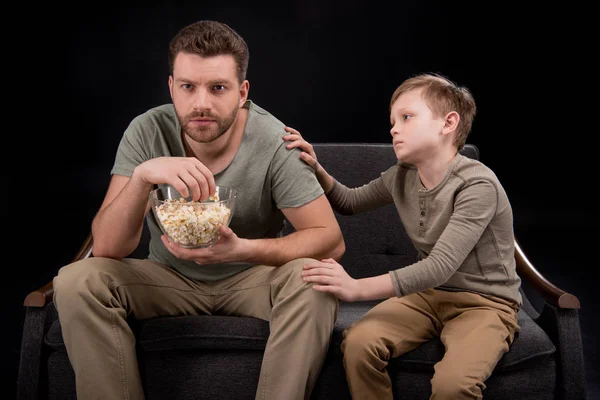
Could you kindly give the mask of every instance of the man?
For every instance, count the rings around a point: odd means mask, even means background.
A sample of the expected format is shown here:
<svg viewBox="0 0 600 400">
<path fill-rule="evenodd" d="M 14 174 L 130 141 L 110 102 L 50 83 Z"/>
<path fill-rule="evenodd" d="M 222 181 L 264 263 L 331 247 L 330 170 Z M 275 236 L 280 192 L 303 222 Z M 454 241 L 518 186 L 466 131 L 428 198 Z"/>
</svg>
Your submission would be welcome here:
<svg viewBox="0 0 600 400">
<path fill-rule="evenodd" d="M 62 267 L 54 281 L 54 297 L 68 354 L 76 376 L 78 399 L 140 399 L 144 397 L 135 354 L 135 338 L 126 320 L 130 317 L 141 319 L 171 315 L 226 314 L 250 316 L 270 321 L 270 335 L 266 348 L 256 395 L 257 399 L 308 399 L 325 356 L 337 313 L 338 301 L 333 295 L 314 291 L 301 278 L 303 264 L 324 258 L 340 259 L 345 249 L 339 226 L 313 170 L 298 158 L 298 151 L 287 149 L 281 139 L 285 125 L 248 99 L 249 83 L 246 79 L 249 52 L 245 41 L 227 25 L 212 21 L 200 21 L 183 28 L 172 40 L 169 47 L 169 87 L 172 103 L 153 108 L 133 119 L 120 142 L 106 196 L 92 224 L 93 257 Z M 235 188 L 239 194 L 230 227 L 221 227 L 221 241 L 210 248 L 188 249 L 171 242 L 163 235 L 149 210 L 148 195 L 155 185 L 171 184 L 185 196 L 203 200 L 214 193 L 216 184 Z M 151 236 L 149 260 L 127 259 L 139 243 L 145 217 L 148 222 Z M 294 227 L 296 232 L 284 237 L 280 235 L 285 217 Z"/>
</svg>

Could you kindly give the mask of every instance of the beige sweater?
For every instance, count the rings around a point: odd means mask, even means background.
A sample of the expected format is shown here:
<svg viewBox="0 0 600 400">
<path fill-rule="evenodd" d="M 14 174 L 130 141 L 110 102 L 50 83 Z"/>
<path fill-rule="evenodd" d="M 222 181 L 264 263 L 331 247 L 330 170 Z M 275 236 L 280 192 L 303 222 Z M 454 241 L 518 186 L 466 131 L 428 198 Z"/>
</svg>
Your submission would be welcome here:
<svg viewBox="0 0 600 400">
<path fill-rule="evenodd" d="M 520 306 L 522 299 L 519 291 L 520 279 L 516 272 L 514 253 L 513 215 L 510 203 L 502 186 L 493 171 L 480 162 L 457 154 L 443 180 L 435 188 L 427 189 L 422 185 L 415 167 L 401 162 L 382 173 L 380 177 L 358 188 L 350 189 L 336 181 L 327 195 L 335 210 L 343 214 L 356 214 L 394 202 L 406 232 L 419 252 L 420 261 L 402 268 L 391 270 L 390 275 L 398 297 L 432 288 L 455 291 L 466 291 L 495 296 L 508 300 Z"/>
</svg>

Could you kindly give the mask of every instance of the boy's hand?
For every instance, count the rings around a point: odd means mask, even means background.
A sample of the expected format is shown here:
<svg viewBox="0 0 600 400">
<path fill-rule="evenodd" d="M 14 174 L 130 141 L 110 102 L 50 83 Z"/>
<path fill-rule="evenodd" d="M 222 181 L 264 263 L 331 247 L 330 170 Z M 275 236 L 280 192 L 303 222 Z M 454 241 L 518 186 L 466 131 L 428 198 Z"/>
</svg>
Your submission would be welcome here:
<svg viewBox="0 0 600 400">
<path fill-rule="evenodd" d="M 333 185 L 333 177 L 330 176 L 318 161 L 312 145 L 302 138 L 301 134 L 296 130 L 290 127 L 285 127 L 284 129 L 291 134 L 282 136 L 283 140 L 289 141 L 291 142 L 285 146 L 289 149 L 298 148 L 301 150 L 300 158 L 310 166 L 315 172 L 318 180 L 325 192 L 329 191 Z"/>
<path fill-rule="evenodd" d="M 313 264 L 305 264 L 303 268 L 302 277 L 305 282 L 309 283 L 313 283 L 313 289 L 318 291 L 330 293 L 338 297 L 340 300 L 350 302 L 360 300 L 360 289 L 358 281 L 349 276 L 342 266 L 333 259 L 325 259 Z"/>
<path fill-rule="evenodd" d="M 298 148 L 303 151 L 300 156 L 303 161 L 304 161 L 316 171 L 318 171 L 319 165 L 317 158 L 312 145 L 302 138 L 301 134 L 296 130 L 290 127 L 283 128 L 287 131 L 291 133 L 283 136 L 283 139 L 292 142 L 286 145 L 287 149 Z"/>
</svg>

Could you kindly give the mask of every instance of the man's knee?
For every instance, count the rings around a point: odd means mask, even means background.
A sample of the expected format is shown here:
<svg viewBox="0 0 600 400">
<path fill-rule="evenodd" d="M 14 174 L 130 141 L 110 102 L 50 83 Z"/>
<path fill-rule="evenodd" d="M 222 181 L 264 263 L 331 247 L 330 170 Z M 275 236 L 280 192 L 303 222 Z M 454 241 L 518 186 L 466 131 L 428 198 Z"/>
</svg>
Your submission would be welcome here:
<svg viewBox="0 0 600 400">
<path fill-rule="evenodd" d="M 298 258 L 283 264 L 280 268 L 287 271 L 291 274 L 295 275 L 300 276 L 303 269 L 304 265 L 318 262 L 319 261 L 311 258 Z"/>
<path fill-rule="evenodd" d="M 62 267 L 58 272 L 57 276 L 53 279 L 54 297 L 57 306 L 74 301 L 79 301 L 82 297 L 96 296 L 100 296 L 103 292 L 107 291 L 109 282 L 114 279 L 113 275 L 119 268 L 120 261 L 104 258 L 91 257 Z"/>
<path fill-rule="evenodd" d="M 284 286 L 283 292 L 289 295 L 292 291 L 298 298 L 305 308 L 312 309 L 314 315 L 323 314 L 329 315 L 332 311 L 336 317 L 339 305 L 339 301 L 337 297 L 329 293 L 320 292 L 313 289 L 313 284 L 305 282 L 302 277 L 302 273 L 304 265 L 317 262 L 317 260 L 309 258 L 301 258 L 289 262 L 281 266 L 285 271 L 285 280 L 278 283 Z"/>
<path fill-rule="evenodd" d="M 288 262 L 280 267 L 278 273 L 279 276 L 274 283 L 279 286 L 283 287 L 286 292 L 299 290 L 297 288 L 308 288 L 309 286 L 302 278 L 302 273 L 304 265 L 307 264 L 317 262 L 316 260 L 308 258 L 300 258 Z"/>
</svg>

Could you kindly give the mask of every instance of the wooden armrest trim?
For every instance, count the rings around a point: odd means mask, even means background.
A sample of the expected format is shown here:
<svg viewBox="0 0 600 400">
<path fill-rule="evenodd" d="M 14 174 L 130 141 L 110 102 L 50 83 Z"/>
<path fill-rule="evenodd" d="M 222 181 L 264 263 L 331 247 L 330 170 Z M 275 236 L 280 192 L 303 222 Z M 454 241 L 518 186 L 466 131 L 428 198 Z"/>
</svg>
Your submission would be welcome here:
<svg viewBox="0 0 600 400">
<path fill-rule="evenodd" d="M 24 306 L 31 307 L 43 307 L 52 302 L 54 290 L 52 280 L 42 287 L 28 294 L 24 301 Z M 91 256 L 93 241 L 92 236 L 90 233 L 71 262 L 75 262 L 87 258 Z"/>
<path fill-rule="evenodd" d="M 579 300 L 575 295 L 568 293 L 554 285 L 543 276 L 533 265 L 527 257 L 517 241 L 515 239 L 515 256 L 518 273 L 529 281 L 535 289 L 539 291 L 545 299 L 549 301 L 552 304 L 560 308 L 573 309 L 580 309 L 580 304 Z"/>
<path fill-rule="evenodd" d="M 32 292 L 27 295 L 24 301 L 24 306 L 31 307 L 43 307 L 52 301 L 53 293 L 54 292 L 52 282 L 52 280 L 45 285 L 37 290 Z"/>
<path fill-rule="evenodd" d="M 93 242 L 93 238 L 91 234 L 92 233 L 89 233 L 86 239 L 73 259 L 72 262 L 74 262 L 90 257 L 92 252 Z"/>
</svg>

